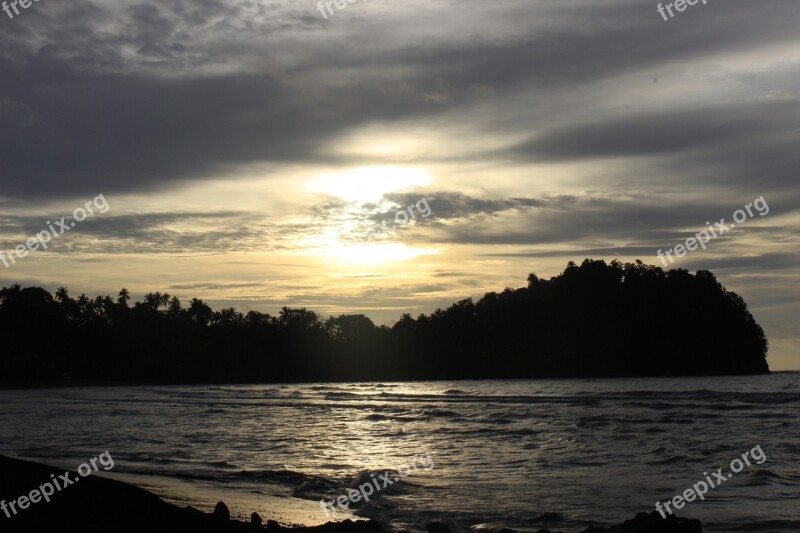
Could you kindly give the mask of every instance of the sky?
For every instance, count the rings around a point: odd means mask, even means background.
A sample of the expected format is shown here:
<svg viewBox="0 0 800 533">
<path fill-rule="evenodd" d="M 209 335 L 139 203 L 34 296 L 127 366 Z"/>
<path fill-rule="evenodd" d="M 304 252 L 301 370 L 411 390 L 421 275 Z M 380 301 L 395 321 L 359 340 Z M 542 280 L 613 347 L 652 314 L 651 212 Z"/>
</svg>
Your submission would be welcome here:
<svg viewBox="0 0 800 533">
<path fill-rule="evenodd" d="M 0 285 L 68 286 L 72 295 L 114 294 L 126 286 L 136 301 L 149 291 L 169 292 L 185 301 L 199 296 L 212 306 L 276 313 L 282 306 L 307 307 L 322 314 L 365 313 L 378 324 L 391 324 L 403 313 L 427 313 L 462 299 L 525 284 L 529 272 L 546 279 L 587 258 L 663 264 L 656 251 L 673 250 L 671 268 L 711 270 L 725 287 L 742 295 L 769 338 L 772 370 L 800 369 L 800 261 L 797 254 L 800 195 L 796 186 L 800 155 L 800 12 L 796 0 L 709 0 L 662 17 L 655 2 L 642 0 L 358 1 L 325 7 L 312 0 L 266 1 L 199 0 L 131 1 L 41 0 L 0 14 L 0 248 L 7 253 L 52 225 L 58 235 L 0 270 Z M 738 209 L 741 223 L 677 259 L 675 247 L 723 218 L 727 227 Z M 675 350 L 689 350 L 675 333 Z"/>
</svg>

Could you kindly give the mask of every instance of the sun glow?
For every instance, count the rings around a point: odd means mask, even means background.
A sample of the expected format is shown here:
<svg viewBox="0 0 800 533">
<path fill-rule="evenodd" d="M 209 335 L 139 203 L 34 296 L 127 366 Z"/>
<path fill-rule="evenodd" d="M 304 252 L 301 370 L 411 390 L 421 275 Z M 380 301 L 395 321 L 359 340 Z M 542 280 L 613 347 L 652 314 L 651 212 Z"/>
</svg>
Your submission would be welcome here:
<svg viewBox="0 0 800 533">
<path fill-rule="evenodd" d="M 413 168 L 384 166 L 386 167 L 364 167 L 345 172 L 326 174 L 314 180 L 310 186 L 311 192 L 332 195 L 352 202 L 369 203 L 379 202 L 385 194 L 414 188 L 429 185 L 432 177 L 425 171 Z"/>
<path fill-rule="evenodd" d="M 335 246 L 327 250 L 323 257 L 329 265 L 352 266 L 369 266 L 383 263 L 409 260 L 422 256 L 438 254 L 437 250 L 426 248 L 414 248 L 401 243 L 378 243 L 376 244 L 359 244 Z"/>
<path fill-rule="evenodd" d="M 344 267 L 372 266 L 384 263 L 404 261 L 423 256 L 440 254 L 440 251 L 432 248 L 416 247 L 409 246 L 401 242 L 378 241 L 374 242 L 347 242 L 330 229 L 323 235 L 308 241 L 305 248 L 309 254 L 317 257 L 327 267 Z"/>
<path fill-rule="evenodd" d="M 437 249 L 411 246 L 401 241 L 398 234 L 393 232 L 394 214 L 389 217 L 389 230 L 386 234 L 371 232 L 376 223 L 369 215 L 382 208 L 389 210 L 394 202 L 386 199 L 386 195 L 429 185 L 432 181 L 430 175 L 423 170 L 407 167 L 376 166 L 358 168 L 344 172 L 325 174 L 313 180 L 309 185 L 309 192 L 337 197 L 347 202 L 338 213 L 318 221 L 319 231 L 301 244 L 305 253 L 319 258 L 326 267 L 348 268 L 375 265 L 408 260 L 423 256 L 441 253 Z"/>
</svg>

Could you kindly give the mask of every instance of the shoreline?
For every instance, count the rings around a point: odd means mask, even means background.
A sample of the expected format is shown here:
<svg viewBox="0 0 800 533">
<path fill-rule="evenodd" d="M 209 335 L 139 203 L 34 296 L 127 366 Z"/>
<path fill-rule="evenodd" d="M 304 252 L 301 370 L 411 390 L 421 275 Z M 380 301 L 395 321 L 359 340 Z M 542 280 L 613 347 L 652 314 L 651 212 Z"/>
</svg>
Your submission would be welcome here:
<svg viewBox="0 0 800 533">
<path fill-rule="evenodd" d="M 335 519 L 327 519 L 320 509 L 319 502 L 290 496 L 270 494 L 260 491 L 218 486 L 211 481 L 186 480 L 164 475 L 119 473 L 111 471 L 103 472 L 101 476 L 147 490 L 168 503 L 180 507 L 191 507 L 210 514 L 219 501 L 225 502 L 229 509 L 232 518 L 242 521 L 249 521 L 251 513 L 257 512 L 265 522 L 273 520 L 279 523 L 310 527 L 322 525 L 330 521 L 339 522 L 346 519 L 359 520 L 364 519 L 349 513 L 343 513 Z"/>
<path fill-rule="evenodd" d="M 17 514 L 0 513 L 0 522 L 3 530 L 9 533 L 49 529 L 53 524 L 76 524 L 82 531 L 97 532 L 137 533 L 148 530 L 202 533 L 258 531 L 266 529 L 272 533 L 387 533 L 387 529 L 373 520 L 346 520 L 309 526 L 286 526 L 262 517 L 250 523 L 233 519 L 227 506 L 220 502 L 212 513 L 206 513 L 191 507 L 181 507 L 166 501 L 149 490 L 115 478 L 126 478 L 133 482 L 141 476 L 114 473 L 113 476 L 91 476 L 81 479 L 85 483 L 68 487 L 52 496 L 49 502 L 28 503 L 25 510 L 19 508 Z M 0 498 L 4 503 L 18 500 L 49 480 L 63 469 L 25 460 L 16 459 L 0 455 L 0 466 L 4 474 L 0 478 Z M 613 526 L 591 526 L 582 533 L 703 533 L 699 520 L 671 517 L 665 520 L 654 513 L 641 513 L 631 520 Z M 450 533 L 450 526 L 442 523 L 429 523 L 424 526 L 429 533 Z M 513 533 L 508 529 L 499 529 L 497 533 Z M 541 528 L 537 533 L 557 533 Z M 246 512 L 238 511 L 234 516 L 246 516 Z M 158 483 L 158 478 L 153 478 L 152 482 Z M 237 502 L 234 508 L 242 508 Z"/>
</svg>

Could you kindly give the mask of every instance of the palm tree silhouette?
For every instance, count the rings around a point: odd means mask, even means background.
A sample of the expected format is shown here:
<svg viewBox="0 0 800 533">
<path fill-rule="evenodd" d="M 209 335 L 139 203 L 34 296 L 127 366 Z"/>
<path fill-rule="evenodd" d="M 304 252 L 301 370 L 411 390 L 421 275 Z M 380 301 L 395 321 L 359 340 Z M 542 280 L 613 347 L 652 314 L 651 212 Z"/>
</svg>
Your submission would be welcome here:
<svg viewBox="0 0 800 533">
<path fill-rule="evenodd" d="M 66 287 L 62 286 L 57 289 L 55 293 L 55 300 L 63 304 L 69 301 L 68 290 Z"/>
<path fill-rule="evenodd" d="M 119 304 L 125 307 L 128 307 L 128 302 L 130 299 L 130 294 L 128 290 L 129 289 L 123 288 L 119 291 L 118 297 L 119 295 L 118 302 Z"/>
</svg>

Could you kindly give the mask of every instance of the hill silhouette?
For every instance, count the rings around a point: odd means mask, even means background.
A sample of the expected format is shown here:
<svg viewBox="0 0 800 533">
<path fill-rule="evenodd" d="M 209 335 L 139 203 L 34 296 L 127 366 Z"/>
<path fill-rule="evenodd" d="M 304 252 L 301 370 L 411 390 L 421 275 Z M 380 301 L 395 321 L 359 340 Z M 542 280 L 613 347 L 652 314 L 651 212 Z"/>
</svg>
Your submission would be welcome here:
<svg viewBox="0 0 800 533">
<path fill-rule="evenodd" d="M 8 384 L 99 381 L 133 383 L 379 381 L 517 378 L 697 375 L 767 373 L 767 339 L 740 296 L 723 288 L 709 271 L 664 270 L 650 265 L 586 259 L 580 266 L 570 262 L 562 274 L 545 281 L 530 273 L 526 287 L 489 293 L 475 303 L 470 298 L 416 318 L 404 313 L 392 327 L 376 325 L 365 315 L 343 315 L 325 320 L 309 309 L 284 307 L 276 317 L 256 311 L 243 314 L 230 307 L 216 312 L 196 297 L 185 308 L 177 298 L 156 292 L 133 304 L 126 288 L 115 299 L 107 296 L 72 298 L 63 286 L 53 295 L 41 288 L 13 286 L 0 290 L 0 331 L 3 341 L 1 381 Z"/>
</svg>

